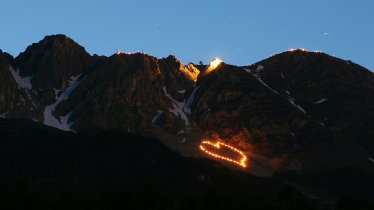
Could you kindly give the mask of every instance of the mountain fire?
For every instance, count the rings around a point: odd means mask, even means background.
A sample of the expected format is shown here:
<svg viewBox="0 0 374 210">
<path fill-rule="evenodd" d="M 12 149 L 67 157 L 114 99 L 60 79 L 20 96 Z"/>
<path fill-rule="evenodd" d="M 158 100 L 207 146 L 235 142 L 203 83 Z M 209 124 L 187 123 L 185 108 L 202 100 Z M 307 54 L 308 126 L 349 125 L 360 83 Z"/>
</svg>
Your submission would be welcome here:
<svg viewBox="0 0 374 210">
<path fill-rule="evenodd" d="M 209 73 L 217 68 L 223 61 L 218 58 L 214 58 L 214 59 L 210 61 L 208 68 L 206 72 L 207 73 Z"/>
<path fill-rule="evenodd" d="M 215 144 L 211 141 L 207 140 L 203 140 L 200 144 L 199 146 L 200 150 L 201 150 L 209 155 L 214 157 L 215 158 L 227 161 L 238 165 L 244 168 L 248 167 L 247 166 L 247 158 L 245 154 L 240 150 L 234 147 L 219 141 L 218 140 Z M 218 153 L 210 150 L 206 147 L 208 145 L 212 147 L 216 150 L 218 151 L 219 150 L 224 149 L 237 153 L 241 156 L 240 160 L 236 160 L 230 157 L 225 156 Z"/>
</svg>

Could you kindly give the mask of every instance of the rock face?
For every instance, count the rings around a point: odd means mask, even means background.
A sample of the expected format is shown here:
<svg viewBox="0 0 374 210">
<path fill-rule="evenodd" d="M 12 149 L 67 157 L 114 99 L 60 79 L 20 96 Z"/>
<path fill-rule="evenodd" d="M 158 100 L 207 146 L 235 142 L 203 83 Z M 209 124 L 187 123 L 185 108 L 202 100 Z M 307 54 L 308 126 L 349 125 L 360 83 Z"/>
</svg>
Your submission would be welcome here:
<svg viewBox="0 0 374 210">
<path fill-rule="evenodd" d="M 182 107 L 179 107 L 178 101 L 183 101 L 185 92 L 190 91 L 193 87 L 193 82 L 185 73 L 186 69 L 181 62 L 172 57 L 159 60 L 156 58 L 140 53 L 134 54 L 116 54 L 100 62 L 96 65 L 88 72 L 82 76 L 82 80 L 69 99 L 61 103 L 56 110 L 57 115 L 65 116 L 66 114 L 71 113 L 71 119 L 75 122 L 73 126 L 74 130 L 83 130 L 91 128 L 123 129 L 138 133 L 150 134 L 151 128 L 154 124 L 158 124 L 165 129 L 170 129 L 175 130 L 184 125 L 182 119 L 178 118 L 177 113 L 182 112 Z M 174 114 L 168 110 L 175 110 Z"/>
<path fill-rule="evenodd" d="M 0 113 L 3 114 L 9 112 L 14 106 L 14 102 L 16 102 L 16 98 L 19 96 L 16 96 L 15 82 L 12 78 L 9 70 L 10 66 L 9 67 L 9 62 L 11 62 L 12 58 L 10 55 L 2 52 L 0 52 L 0 105 Z"/>
<path fill-rule="evenodd" d="M 5 117 L 30 118 L 29 119 L 35 118 L 41 114 L 39 106 L 29 88 L 28 84 L 26 84 L 29 80 L 26 78 L 22 78 L 17 71 L 13 69 L 14 61 L 13 57 L 6 53 L 0 52 L 0 116 Z"/>
<path fill-rule="evenodd" d="M 18 117 L 31 118 L 61 129 L 79 131 L 95 128 L 106 129 L 125 130 L 146 135 L 153 135 L 155 128 L 165 131 L 168 135 L 177 136 L 184 142 L 188 135 L 200 136 L 190 133 L 197 130 L 214 138 L 221 139 L 244 150 L 258 154 L 269 159 L 273 167 L 280 170 L 300 168 L 299 161 L 303 162 L 304 167 L 325 164 L 339 164 L 334 159 L 342 154 L 353 162 L 357 159 L 367 160 L 373 152 L 373 131 L 374 108 L 370 103 L 374 98 L 374 74 L 351 62 L 338 59 L 322 53 L 313 53 L 300 50 L 285 52 L 249 66 L 238 67 L 222 63 L 213 69 L 209 66 L 189 64 L 185 65 L 173 56 L 160 59 L 141 53 L 129 54 L 117 53 L 109 57 L 90 56 L 82 47 L 64 35 L 52 35 L 29 47 L 15 59 L 5 53 L 0 54 L 0 114 L 5 113 L 5 117 Z"/>
<path fill-rule="evenodd" d="M 124 54 L 114 55 L 99 63 L 90 72 L 85 75 L 80 84 L 68 100 L 62 103 L 58 110 L 65 114 L 72 111 L 72 118 L 75 119 L 74 129 L 78 130 L 90 128 L 124 129 L 139 133 L 146 130 L 152 122 L 153 116 L 157 115 L 157 110 L 165 110 L 168 105 L 167 99 L 163 92 L 163 79 L 156 58 L 139 53 L 128 55 Z"/>
</svg>

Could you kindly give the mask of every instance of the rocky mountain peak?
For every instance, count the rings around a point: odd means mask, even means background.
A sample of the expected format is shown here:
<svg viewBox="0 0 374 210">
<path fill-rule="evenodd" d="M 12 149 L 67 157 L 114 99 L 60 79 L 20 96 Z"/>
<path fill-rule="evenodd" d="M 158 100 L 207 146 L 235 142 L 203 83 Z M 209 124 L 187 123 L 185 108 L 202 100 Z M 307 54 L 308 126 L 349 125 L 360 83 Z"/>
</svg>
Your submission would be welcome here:
<svg viewBox="0 0 374 210">
<path fill-rule="evenodd" d="M 79 45 L 73 40 L 62 34 L 46 36 L 42 40 L 27 47 L 27 49 L 16 57 L 17 65 L 21 70 L 22 76 L 29 76 L 33 75 L 38 72 L 40 63 L 41 62 L 48 59 L 52 59 L 54 61 L 61 59 L 66 60 L 67 58 L 82 57 L 88 57 L 89 55 L 84 48 Z M 55 70 L 52 65 L 48 70 Z M 60 61 L 61 64 L 64 61 Z"/>
<path fill-rule="evenodd" d="M 174 56 L 171 55 L 166 58 L 159 59 L 158 62 L 161 72 L 165 81 L 165 86 L 172 96 L 177 97 L 178 93 L 176 92 L 181 91 L 185 92 L 193 88 L 195 84 L 196 79 L 199 73 L 199 71 L 191 65 L 186 67 L 183 63 Z"/>
<path fill-rule="evenodd" d="M 55 90 L 62 90 L 67 86 L 71 77 L 82 73 L 88 69 L 93 62 L 90 56 L 85 50 L 85 49 L 69 38 L 64 35 L 50 35 L 52 36 L 47 36 L 39 42 L 31 45 L 15 59 L 16 68 L 18 68 L 21 76 L 27 76 L 32 77 L 31 82 L 33 89 L 37 94 L 38 100 L 40 100 L 41 104 L 50 104 L 55 97 Z"/>
<path fill-rule="evenodd" d="M 196 80 L 198 75 L 201 72 L 191 63 L 190 63 L 186 66 L 178 59 L 173 55 L 169 55 L 168 57 L 161 59 L 159 61 L 162 65 L 166 65 L 171 68 L 167 69 L 173 72 L 170 73 L 181 75 L 185 75 L 183 77 L 188 79 L 194 81 Z"/>
</svg>

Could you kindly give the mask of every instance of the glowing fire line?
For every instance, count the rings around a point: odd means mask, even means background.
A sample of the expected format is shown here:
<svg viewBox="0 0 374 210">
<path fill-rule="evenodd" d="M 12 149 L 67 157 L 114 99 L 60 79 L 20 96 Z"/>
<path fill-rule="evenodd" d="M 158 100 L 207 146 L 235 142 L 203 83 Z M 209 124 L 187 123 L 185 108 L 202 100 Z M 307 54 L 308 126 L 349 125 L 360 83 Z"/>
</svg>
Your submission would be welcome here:
<svg viewBox="0 0 374 210">
<path fill-rule="evenodd" d="M 201 142 L 199 147 L 200 149 L 201 150 L 209 155 L 214 157 L 218 159 L 224 160 L 229 162 L 234 163 L 244 168 L 247 167 L 246 161 L 247 163 L 247 158 L 242 151 L 239 150 L 234 147 L 218 141 L 215 143 L 206 140 Z M 236 160 L 217 154 L 206 149 L 207 148 L 203 145 L 209 145 L 219 149 L 221 148 L 221 146 L 225 147 L 241 155 L 242 159 L 241 157 L 240 161 Z"/>
</svg>

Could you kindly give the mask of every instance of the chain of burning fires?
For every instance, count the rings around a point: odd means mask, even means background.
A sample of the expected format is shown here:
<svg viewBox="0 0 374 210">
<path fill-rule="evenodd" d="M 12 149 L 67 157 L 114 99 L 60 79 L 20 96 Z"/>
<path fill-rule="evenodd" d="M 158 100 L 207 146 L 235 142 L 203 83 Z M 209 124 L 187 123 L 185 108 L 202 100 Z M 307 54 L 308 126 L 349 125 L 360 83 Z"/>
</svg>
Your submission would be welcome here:
<svg viewBox="0 0 374 210">
<path fill-rule="evenodd" d="M 218 141 L 215 143 L 211 141 L 207 140 L 203 140 L 200 144 L 199 146 L 200 150 L 201 150 L 207 154 L 214 157 L 215 158 L 227 161 L 238 165 L 244 168 L 248 167 L 247 166 L 247 158 L 245 154 L 240 150 L 232 146 L 219 141 Z M 222 146 L 227 148 L 239 154 L 240 154 L 241 158 L 240 160 L 237 160 L 227 157 L 221 155 L 208 150 L 205 146 L 205 145 L 209 145 L 215 147 L 216 149 L 220 149 L 221 147 Z"/>
</svg>

